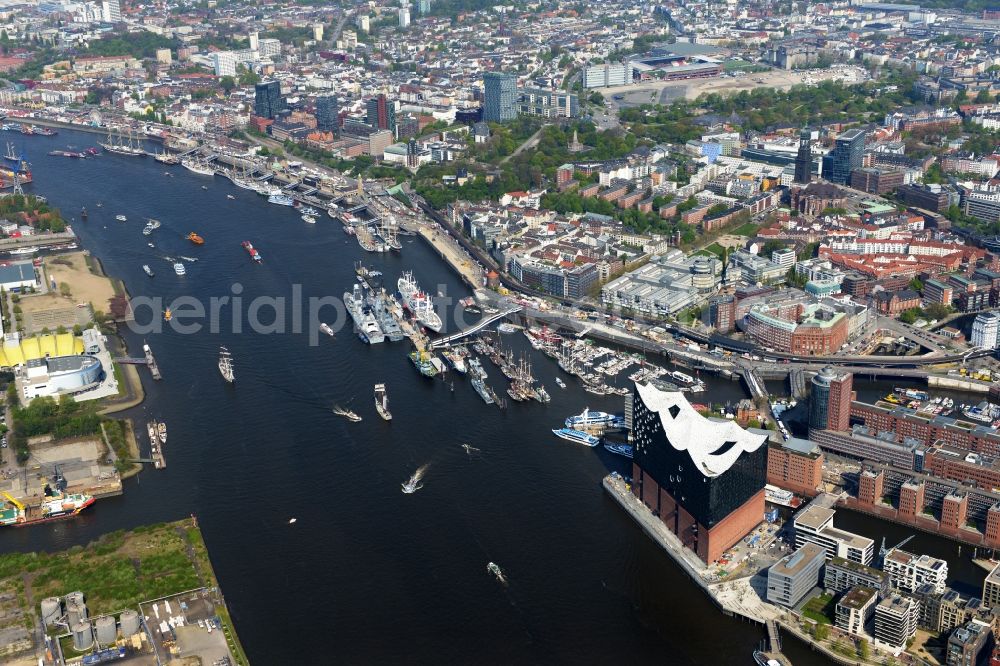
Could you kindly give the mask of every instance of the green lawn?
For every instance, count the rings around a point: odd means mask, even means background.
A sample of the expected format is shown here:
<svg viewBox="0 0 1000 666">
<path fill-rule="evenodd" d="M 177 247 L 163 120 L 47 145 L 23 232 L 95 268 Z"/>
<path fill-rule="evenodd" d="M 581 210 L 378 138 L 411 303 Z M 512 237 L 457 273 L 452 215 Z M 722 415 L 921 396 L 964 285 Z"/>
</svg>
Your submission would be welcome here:
<svg viewBox="0 0 1000 666">
<path fill-rule="evenodd" d="M 835 618 L 835 605 L 833 595 L 827 594 L 820 594 L 808 601 L 802 609 L 802 615 L 819 623 L 832 624 Z"/>
<path fill-rule="evenodd" d="M 760 228 L 760 225 L 748 222 L 730 231 L 731 234 L 745 236 L 749 237 L 755 235 Z"/>
<path fill-rule="evenodd" d="M 703 252 L 707 252 L 720 258 L 720 259 L 724 256 L 725 250 L 722 246 L 717 243 L 713 243 L 705 248 L 704 248 Z"/>
</svg>

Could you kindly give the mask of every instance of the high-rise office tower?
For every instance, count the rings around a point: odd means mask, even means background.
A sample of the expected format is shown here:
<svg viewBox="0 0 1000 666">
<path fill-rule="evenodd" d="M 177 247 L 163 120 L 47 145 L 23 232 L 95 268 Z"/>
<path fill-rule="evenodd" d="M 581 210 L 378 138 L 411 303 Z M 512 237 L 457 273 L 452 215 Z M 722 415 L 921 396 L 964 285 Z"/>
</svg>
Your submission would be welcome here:
<svg viewBox="0 0 1000 666">
<path fill-rule="evenodd" d="M 517 118 L 517 110 L 516 106 L 517 98 L 516 77 L 510 74 L 493 72 L 486 72 L 484 76 L 484 107 L 483 120 L 490 122 L 505 122 Z"/>
<path fill-rule="evenodd" d="M 368 100 L 366 104 L 367 114 L 367 123 L 373 127 L 382 130 L 388 129 L 395 134 L 396 127 L 395 110 L 394 104 L 389 101 L 384 94 L 381 94 Z"/>
<path fill-rule="evenodd" d="M 272 119 L 285 110 L 285 101 L 280 89 L 280 83 L 277 81 L 269 81 L 256 84 L 255 89 L 254 115 L 263 118 Z"/>
</svg>

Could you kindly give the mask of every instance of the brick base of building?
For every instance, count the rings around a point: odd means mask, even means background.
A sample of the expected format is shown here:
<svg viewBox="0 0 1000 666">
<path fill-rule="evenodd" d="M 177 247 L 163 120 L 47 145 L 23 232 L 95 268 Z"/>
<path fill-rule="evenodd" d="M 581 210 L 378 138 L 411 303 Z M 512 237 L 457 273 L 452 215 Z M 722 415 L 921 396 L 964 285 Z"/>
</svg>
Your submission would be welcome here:
<svg viewBox="0 0 1000 666">
<path fill-rule="evenodd" d="M 859 501 L 856 497 L 851 496 L 839 501 L 838 506 L 884 519 L 893 522 L 975 546 L 983 546 L 991 548 L 1000 548 L 1000 542 L 994 542 L 986 538 L 984 534 L 976 530 L 963 528 L 959 528 L 943 525 L 933 517 L 922 514 L 915 516 L 901 513 L 894 507 L 879 503 L 875 504 Z"/>
<path fill-rule="evenodd" d="M 737 543 L 764 520 L 765 504 L 765 492 L 763 488 L 711 529 L 700 524 L 679 502 L 663 489 L 637 465 L 633 462 L 632 493 L 651 510 L 671 532 L 678 536 L 684 546 L 696 553 L 701 560 L 708 563 L 718 560 L 724 552 Z"/>
</svg>

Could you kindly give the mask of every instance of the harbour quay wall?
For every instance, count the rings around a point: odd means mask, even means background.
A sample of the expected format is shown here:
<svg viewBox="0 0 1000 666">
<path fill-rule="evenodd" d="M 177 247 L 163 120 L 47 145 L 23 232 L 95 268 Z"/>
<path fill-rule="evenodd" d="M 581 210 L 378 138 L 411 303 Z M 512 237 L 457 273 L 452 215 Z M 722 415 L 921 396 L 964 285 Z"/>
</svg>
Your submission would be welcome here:
<svg viewBox="0 0 1000 666">
<path fill-rule="evenodd" d="M 989 393 L 991 384 L 970 378 L 960 377 L 948 376 L 928 375 L 928 386 L 973 392 Z"/>
<path fill-rule="evenodd" d="M 627 488 L 622 478 L 609 475 L 603 479 L 602 484 L 608 495 L 618 502 L 621 506 L 653 541 L 659 545 L 679 566 L 684 573 L 699 586 L 717 608 L 728 616 L 738 617 L 761 625 L 765 624 L 766 619 L 746 614 L 725 604 L 716 596 L 690 560 L 685 556 L 683 544 L 648 510 Z M 689 557 L 694 557 L 693 552 Z"/>
</svg>

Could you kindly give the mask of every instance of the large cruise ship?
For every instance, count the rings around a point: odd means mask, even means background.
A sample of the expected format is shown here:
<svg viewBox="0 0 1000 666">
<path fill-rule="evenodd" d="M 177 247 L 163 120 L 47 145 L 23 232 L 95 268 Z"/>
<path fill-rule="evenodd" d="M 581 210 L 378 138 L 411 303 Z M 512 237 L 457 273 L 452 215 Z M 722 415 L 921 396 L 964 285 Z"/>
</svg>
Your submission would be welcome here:
<svg viewBox="0 0 1000 666">
<path fill-rule="evenodd" d="M 344 292 L 345 307 L 354 321 L 356 331 L 361 340 L 370 344 L 378 344 L 383 342 L 385 338 L 384 334 L 375 316 L 367 306 L 360 285 L 355 285 L 353 292 Z"/>
<path fill-rule="evenodd" d="M 439 334 L 443 326 L 442 321 L 434 309 L 433 302 L 429 295 L 420 289 L 412 273 L 407 271 L 398 279 L 397 286 L 406 306 L 423 326 Z"/>
</svg>

